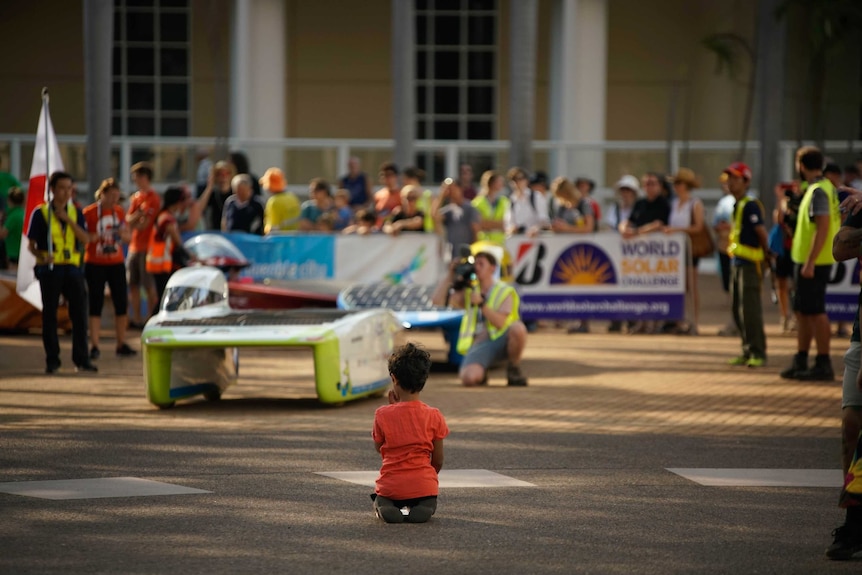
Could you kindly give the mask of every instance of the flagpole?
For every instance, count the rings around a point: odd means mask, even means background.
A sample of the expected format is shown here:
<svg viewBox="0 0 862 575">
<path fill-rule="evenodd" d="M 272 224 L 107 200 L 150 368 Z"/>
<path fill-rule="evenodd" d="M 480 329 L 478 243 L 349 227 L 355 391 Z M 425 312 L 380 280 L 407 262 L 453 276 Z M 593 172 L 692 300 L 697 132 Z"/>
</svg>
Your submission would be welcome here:
<svg viewBox="0 0 862 575">
<path fill-rule="evenodd" d="M 51 175 L 50 166 L 50 146 L 48 133 L 49 105 L 49 98 L 47 86 L 42 88 L 42 100 L 44 113 L 45 137 L 46 173 L 45 188 L 43 193 L 48 203 L 47 232 L 48 236 L 47 240 L 49 263 L 49 269 L 53 271 L 53 240 L 51 227 L 53 207 L 49 184 Z"/>
</svg>

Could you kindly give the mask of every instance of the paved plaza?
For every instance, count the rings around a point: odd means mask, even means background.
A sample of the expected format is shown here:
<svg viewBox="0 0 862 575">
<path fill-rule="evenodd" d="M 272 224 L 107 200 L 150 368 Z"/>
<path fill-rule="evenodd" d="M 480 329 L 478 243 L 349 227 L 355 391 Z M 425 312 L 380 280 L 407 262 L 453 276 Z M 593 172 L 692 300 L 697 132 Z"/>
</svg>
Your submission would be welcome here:
<svg viewBox="0 0 862 575">
<path fill-rule="evenodd" d="M 374 519 L 368 494 L 380 461 L 369 436 L 374 412 L 384 399 L 365 400 L 334 408 L 315 403 L 309 357 L 254 350 L 242 357 L 241 383 L 227 392 L 221 402 L 187 401 L 162 412 L 145 400 L 141 359 L 114 358 L 111 339 L 104 339 L 98 375 L 75 374 L 71 366 L 69 336 L 61 338 L 64 365 L 59 375 L 45 376 L 40 335 L 0 335 L 0 573 L 346 573 L 364 575 L 387 573 L 655 573 L 858 573 L 862 560 L 834 564 L 823 553 L 844 513 L 838 509 L 840 383 L 784 381 L 778 375 L 795 351 L 795 338 L 779 334 L 776 308 L 765 298 L 769 361 L 764 369 L 732 368 L 725 362 L 739 352 L 739 340 L 715 335 L 730 315 L 715 276 L 702 276 L 703 310 L 700 336 L 606 334 L 606 323 L 593 322 L 593 333 L 566 335 L 565 326 L 549 324 L 530 336 L 524 364 L 530 387 L 506 388 L 504 368 L 492 372 L 489 388 L 462 388 L 452 372 L 433 373 L 422 399 L 441 410 L 450 426 L 438 513 L 427 525 L 386 525 Z M 438 332 L 408 334 L 443 358 L 443 342 Z M 847 339 L 834 339 L 832 357 L 839 374 Z"/>
</svg>

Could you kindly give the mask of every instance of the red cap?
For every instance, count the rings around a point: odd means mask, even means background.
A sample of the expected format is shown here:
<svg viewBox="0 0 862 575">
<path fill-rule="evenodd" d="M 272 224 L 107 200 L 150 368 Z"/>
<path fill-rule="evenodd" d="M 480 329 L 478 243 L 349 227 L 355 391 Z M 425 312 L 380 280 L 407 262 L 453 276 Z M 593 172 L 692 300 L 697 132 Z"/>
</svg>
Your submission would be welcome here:
<svg viewBox="0 0 862 575">
<path fill-rule="evenodd" d="M 747 180 L 751 180 L 752 176 L 751 170 L 745 163 L 741 162 L 734 162 L 725 168 L 724 172 L 735 176 L 739 176 Z"/>
</svg>

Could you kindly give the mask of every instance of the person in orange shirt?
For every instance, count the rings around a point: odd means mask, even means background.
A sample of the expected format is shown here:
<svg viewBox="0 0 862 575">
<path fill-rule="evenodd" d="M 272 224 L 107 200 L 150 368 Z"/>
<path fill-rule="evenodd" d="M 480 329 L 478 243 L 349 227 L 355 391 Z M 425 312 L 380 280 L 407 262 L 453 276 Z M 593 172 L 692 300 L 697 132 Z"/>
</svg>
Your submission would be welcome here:
<svg viewBox="0 0 862 575">
<path fill-rule="evenodd" d="M 87 230 L 98 237 L 97 241 L 87 244 L 87 250 L 84 256 L 85 266 L 85 276 L 88 286 L 90 341 L 91 345 L 89 356 L 92 361 L 100 358 L 99 346 L 102 309 L 105 297 L 104 289 L 106 282 L 109 287 L 114 308 L 117 356 L 134 356 L 137 352 L 126 344 L 128 290 L 123 252 L 121 243 L 128 243 L 131 235 L 120 202 L 120 187 L 116 179 L 108 178 L 103 181 L 95 193 L 96 202 L 84 208 L 83 213 Z"/>
<path fill-rule="evenodd" d="M 158 193 L 150 186 L 153 174 L 152 167 L 147 162 L 140 162 L 132 165 L 131 172 L 138 190 L 132 198 L 125 220 L 132 230 L 127 263 L 129 275 L 128 281 L 130 294 L 129 328 L 141 329 L 148 318 L 141 316 L 140 287 L 145 288 L 147 295 L 147 309 L 152 309 L 157 306 L 157 293 L 153 277 L 146 269 L 146 257 L 153 224 L 162 204 Z"/>
<path fill-rule="evenodd" d="M 429 352 L 409 343 L 393 351 L 387 365 L 394 387 L 389 393 L 389 404 L 376 409 L 372 435 L 376 450 L 382 455 L 382 464 L 372 499 L 376 516 L 387 523 L 426 523 L 437 509 L 438 474 L 443 464 L 443 440 L 450 432 L 439 410 L 420 401 L 419 396 L 429 375 L 431 363 Z M 407 509 L 406 516 L 402 511 L 402 507 Z"/>
<path fill-rule="evenodd" d="M 393 210 L 402 205 L 401 190 L 401 186 L 399 180 L 399 172 L 396 164 L 389 162 L 381 164 L 380 171 L 380 181 L 384 186 L 374 194 L 374 205 L 376 214 L 378 218 L 378 227 L 382 227 L 385 222 L 391 219 Z"/>
</svg>

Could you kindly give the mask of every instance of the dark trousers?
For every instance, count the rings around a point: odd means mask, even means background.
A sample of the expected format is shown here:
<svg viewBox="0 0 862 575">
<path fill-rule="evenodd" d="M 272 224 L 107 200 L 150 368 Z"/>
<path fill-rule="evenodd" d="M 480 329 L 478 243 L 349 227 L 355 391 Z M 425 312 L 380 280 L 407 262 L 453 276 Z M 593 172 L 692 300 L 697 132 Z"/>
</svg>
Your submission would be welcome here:
<svg viewBox="0 0 862 575">
<path fill-rule="evenodd" d="M 732 299 L 732 308 L 734 320 L 742 338 L 742 350 L 744 356 L 766 359 L 766 343 L 763 322 L 761 291 L 762 277 L 760 264 L 753 263 L 741 265 L 732 265 L 730 290 Z"/>
<path fill-rule="evenodd" d="M 87 296 L 83 271 L 80 267 L 69 265 L 55 265 L 52 270 L 45 266 L 36 266 L 36 276 L 40 283 L 42 302 L 42 331 L 43 345 L 46 355 L 46 366 L 55 367 L 60 365 L 60 352 L 57 314 L 60 294 L 62 294 L 67 302 L 72 326 L 72 360 L 77 367 L 88 363 L 87 336 L 88 331 L 87 318 Z"/>
</svg>

